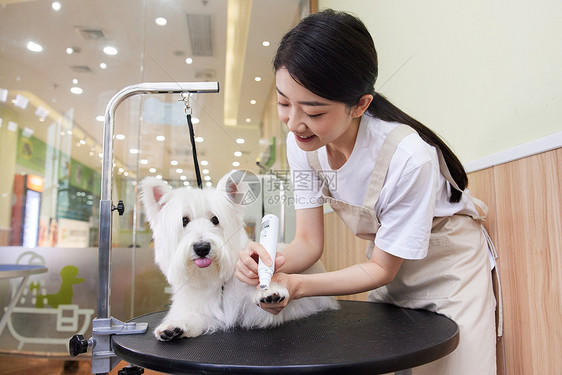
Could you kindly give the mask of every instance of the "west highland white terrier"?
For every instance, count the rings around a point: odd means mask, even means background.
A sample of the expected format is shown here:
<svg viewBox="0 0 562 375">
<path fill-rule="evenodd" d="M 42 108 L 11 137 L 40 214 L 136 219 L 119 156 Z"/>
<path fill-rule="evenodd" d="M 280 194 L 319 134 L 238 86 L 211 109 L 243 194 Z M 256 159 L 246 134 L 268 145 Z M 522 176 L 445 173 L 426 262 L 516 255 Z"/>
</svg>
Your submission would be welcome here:
<svg viewBox="0 0 562 375">
<path fill-rule="evenodd" d="M 234 277 L 238 254 L 250 242 L 244 227 L 243 206 L 236 203 L 235 195 L 240 194 L 240 184 L 233 183 L 228 174 L 219 181 L 218 188 L 193 189 L 183 188 L 173 189 L 164 181 L 150 177 L 143 179 L 141 186 L 141 196 L 154 238 L 155 261 L 165 276 L 173 291 L 171 308 L 161 323 L 153 332 L 157 340 L 166 341 L 177 338 L 192 337 L 237 327 L 248 328 L 265 328 L 279 325 L 286 321 L 302 318 L 324 310 L 337 309 L 339 305 L 333 297 L 313 297 L 294 300 L 276 316 L 258 307 L 260 301 L 276 302 L 288 297 L 287 289 L 273 282 L 266 291 L 244 283 Z"/>
</svg>

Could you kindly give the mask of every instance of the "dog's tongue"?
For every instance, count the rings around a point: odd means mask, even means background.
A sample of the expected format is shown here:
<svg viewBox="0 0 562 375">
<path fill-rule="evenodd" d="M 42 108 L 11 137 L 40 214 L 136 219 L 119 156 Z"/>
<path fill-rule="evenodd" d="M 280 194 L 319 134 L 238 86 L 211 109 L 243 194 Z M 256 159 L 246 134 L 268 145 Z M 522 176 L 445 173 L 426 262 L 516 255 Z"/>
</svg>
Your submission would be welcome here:
<svg viewBox="0 0 562 375">
<path fill-rule="evenodd" d="M 204 258 L 199 258 L 194 260 L 194 262 L 199 268 L 203 268 L 207 267 L 212 263 L 212 259 L 206 257 Z"/>
</svg>

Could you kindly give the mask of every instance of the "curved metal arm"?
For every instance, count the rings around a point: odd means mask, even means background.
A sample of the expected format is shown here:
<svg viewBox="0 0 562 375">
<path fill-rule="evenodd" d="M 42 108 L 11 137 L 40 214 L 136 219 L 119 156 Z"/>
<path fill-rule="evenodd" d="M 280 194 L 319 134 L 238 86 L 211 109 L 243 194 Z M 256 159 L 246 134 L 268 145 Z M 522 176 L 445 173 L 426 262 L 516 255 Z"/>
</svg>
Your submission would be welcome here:
<svg viewBox="0 0 562 375">
<path fill-rule="evenodd" d="M 103 135 L 103 153 L 100 210 L 99 251 L 98 257 L 99 261 L 98 308 L 98 318 L 108 318 L 110 281 L 110 262 L 112 206 L 111 199 L 111 177 L 113 166 L 113 136 L 116 110 L 119 104 L 129 97 L 140 94 L 208 93 L 219 93 L 219 82 L 163 82 L 161 83 L 143 83 L 126 87 L 113 96 L 106 107 Z"/>
</svg>

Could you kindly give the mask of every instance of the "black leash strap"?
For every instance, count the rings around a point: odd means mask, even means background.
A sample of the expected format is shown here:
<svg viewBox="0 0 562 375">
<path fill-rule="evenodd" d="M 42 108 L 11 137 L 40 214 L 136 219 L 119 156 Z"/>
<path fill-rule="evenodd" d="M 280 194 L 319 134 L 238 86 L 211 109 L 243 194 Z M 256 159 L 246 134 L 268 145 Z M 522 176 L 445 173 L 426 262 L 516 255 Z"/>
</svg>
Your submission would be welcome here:
<svg viewBox="0 0 562 375">
<path fill-rule="evenodd" d="M 198 162 L 197 155 L 195 138 L 193 124 L 192 125 L 190 102 L 189 104 L 190 93 L 182 93 L 182 100 L 185 104 L 185 112 L 188 125 L 193 157 L 198 188 L 203 189 L 201 175 Z"/>
</svg>

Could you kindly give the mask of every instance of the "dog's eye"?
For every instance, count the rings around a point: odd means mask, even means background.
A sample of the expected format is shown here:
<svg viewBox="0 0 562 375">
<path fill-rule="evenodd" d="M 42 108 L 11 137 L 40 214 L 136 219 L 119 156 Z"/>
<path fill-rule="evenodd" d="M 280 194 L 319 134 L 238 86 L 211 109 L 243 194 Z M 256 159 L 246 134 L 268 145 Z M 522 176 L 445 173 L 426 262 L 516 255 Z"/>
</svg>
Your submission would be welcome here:
<svg viewBox="0 0 562 375">
<path fill-rule="evenodd" d="M 183 227 L 186 227 L 189 222 L 189 218 L 187 217 L 183 217 Z"/>
<path fill-rule="evenodd" d="M 211 221 L 214 225 L 218 225 L 219 223 L 219 219 L 215 216 L 214 215 L 211 219 Z"/>
</svg>

